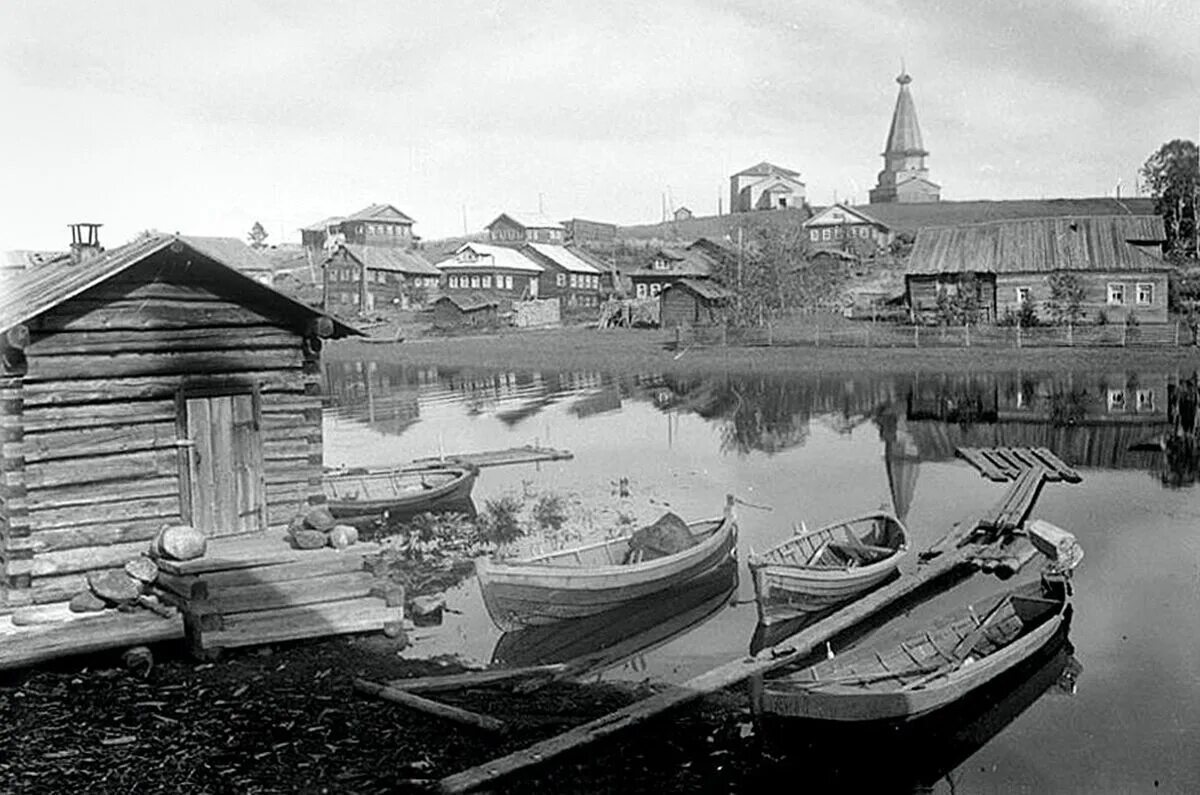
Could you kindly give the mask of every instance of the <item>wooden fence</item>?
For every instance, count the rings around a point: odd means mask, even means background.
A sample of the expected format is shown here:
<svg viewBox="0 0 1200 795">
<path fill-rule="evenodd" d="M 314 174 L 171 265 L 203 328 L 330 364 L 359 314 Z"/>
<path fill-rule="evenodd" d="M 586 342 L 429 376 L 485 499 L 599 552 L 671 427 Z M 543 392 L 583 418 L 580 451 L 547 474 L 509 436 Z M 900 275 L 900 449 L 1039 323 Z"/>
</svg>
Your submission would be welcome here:
<svg viewBox="0 0 1200 795">
<path fill-rule="evenodd" d="M 1179 321 L 1162 324 L 1023 327 L 990 325 L 936 326 L 901 325 L 864 322 L 831 326 L 778 324 L 739 328 L 727 327 L 706 327 L 676 331 L 675 340 L 678 345 L 705 345 L 900 348 L 963 348 L 970 347 L 1003 348 L 1092 347 L 1175 347 L 1196 345 L 1190 329 Z"/>
</svg>

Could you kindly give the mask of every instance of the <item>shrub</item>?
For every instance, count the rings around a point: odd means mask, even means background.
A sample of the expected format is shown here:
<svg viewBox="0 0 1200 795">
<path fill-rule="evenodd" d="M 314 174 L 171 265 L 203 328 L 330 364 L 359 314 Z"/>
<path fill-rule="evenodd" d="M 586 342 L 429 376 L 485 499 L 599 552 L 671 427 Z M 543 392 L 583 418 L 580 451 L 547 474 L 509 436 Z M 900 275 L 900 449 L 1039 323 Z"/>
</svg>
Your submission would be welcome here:
<svg viewBox="0 0 1200 795">
<path fill-rule="evenodd" d="M 505 495 L 495 499 L 486 501 L 484 512 L 480 515 L 478 523 L 481 535 L 489 542 L 497 544 L 510 543 L 525 534 L 518 518 L 524 504 L 513 495 Z"/>
<path fill-rule="evenodd" d="M 1096 325 L 1101 326 L 1107 325 L 1109 321 L 1107 314 L 1102 308 L 1097 312 L 1096 319 Z"/>
<path fill-rule="evenodd" d="M 532 510 L 532 516 L 539 529 L 544 531 L 548 530 L 559 531 L 567 519 L 566 504 L 564 499 L 558 494 L 544 494 L 539 497 Z"/>
</svg>

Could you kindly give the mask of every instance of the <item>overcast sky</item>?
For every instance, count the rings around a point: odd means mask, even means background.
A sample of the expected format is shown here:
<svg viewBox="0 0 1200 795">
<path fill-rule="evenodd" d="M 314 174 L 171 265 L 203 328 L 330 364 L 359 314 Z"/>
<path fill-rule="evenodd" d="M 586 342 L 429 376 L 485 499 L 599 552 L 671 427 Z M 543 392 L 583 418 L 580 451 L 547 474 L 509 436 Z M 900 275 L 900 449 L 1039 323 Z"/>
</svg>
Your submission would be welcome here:
<svg viewBox="0 0 1200 795">
<path fill-rule="evenodd" d="M 242 237 L 260 219 L 276 242 L 298 241 L 297 226 L 377 202 L 390 202 L 417 220 L 416 233 L 430 239 L 477 230 L 504 209 L 631 223 L 659 221 L 663 194 L 699 214 L 714 214 L 732 173 L 764 159 L 800 171 L 813 204 L 866 197 L 879 170 L 901 59 L 907 64 L 933 180 L 943 185 L 942 199 L 1079 196 L 1134 192 L 1137 168 L 1158 145 L 1177 136 L 1196 140 L 1200 120 L 1200 3 L 1195 0 L 995 0 L 658 2 L 247 2 L 0 0 L 0 94 L 5 98 L 0 137 L 3 215 L 0 248 L 63 248 L 71 220 L 104 221 L 103 242 L 114 246 L 144 229 Z"/>
</svg>

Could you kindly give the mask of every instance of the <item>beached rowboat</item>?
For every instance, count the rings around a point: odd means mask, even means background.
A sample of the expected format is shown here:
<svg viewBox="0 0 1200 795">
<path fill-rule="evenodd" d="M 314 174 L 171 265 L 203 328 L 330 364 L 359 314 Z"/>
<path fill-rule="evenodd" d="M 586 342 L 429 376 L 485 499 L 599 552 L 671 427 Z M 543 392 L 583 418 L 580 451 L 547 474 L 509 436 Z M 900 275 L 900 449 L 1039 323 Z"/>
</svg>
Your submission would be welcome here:
<svg viewBox="0 0 1200 795">
<path fill-rule="evenodd" d="M 693 545 L 672 554 L 636 562 L 624 562 L 631 551 L 632 532 L 612 539 L 545 554 L 513 560 L 479 560 L 476 569 L 485 605 L 495 624 L 505 630 L 548 624 L 605 612 L 688 581 L 722 564 L 734 555 L 738 527 L 732 509 L 732 498 L 728 498 L 724 517 L 686 524 Z"/>
<path fill-rule="evenodd" d="M 955 611 L 932 622 L 905 640 L 896 641 L 896 633 L 886 623 L 873 637 L 848 652 L 808 668 L 771 679 L 764 684 L 762 705 L 765 712 L 779 716 L 850 722 L 909 720 L 947 706 L 990 682 L 1048 645 L 1068 616 L 1069 584 L 1060 577 L 1045 577 L 1039 582 L 1029 583 Z"/>
<path fill-rule="evenodd" d="M 448 467 L 413 470 L 397 468 L 385 469 L 359 469 L 327 472 L 323 480 L 323 487 L 327 500 L 327 507 L 335 518 L 343 519 L 390 514 L 414 514 L 444 505 L 463 503 L 469 499 L 478 470 L 468 467 Z"/>
<path fill-rule="evenodd" d="M 835 523 L 810 532 L 801 532 L 760 555 L 750 554 L 749 565 L 753 578 L 760 623 L 766 625 L 818 612 L 858 597 L 894 573 L 907 551 L 908 535 L 904 524 L 891 513 L 877 512 Z"/>
</svg>

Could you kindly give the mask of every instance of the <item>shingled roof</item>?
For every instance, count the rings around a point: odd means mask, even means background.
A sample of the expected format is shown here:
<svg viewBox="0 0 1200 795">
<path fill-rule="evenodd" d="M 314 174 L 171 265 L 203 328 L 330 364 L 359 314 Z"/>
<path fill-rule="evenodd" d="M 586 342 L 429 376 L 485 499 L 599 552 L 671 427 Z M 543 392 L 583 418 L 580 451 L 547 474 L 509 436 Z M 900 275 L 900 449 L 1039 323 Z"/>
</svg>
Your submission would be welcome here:
<svg viewBox="0 0 1200 795">
<path fill-rule="evenodd" d="M 1169 269 L 1169 265 L 1156 253 L 1164 236 L 1162 218 L 1155 216 L 1092 216 L 1011 220 L 922 230 L 918 235 L 907 268 L 907 275 L 971 272 L 978 273 L 1013 273 L 1098 270 L 1103 271 L 1148 271 Z"/>
<path fill-rule="evenodd" d="M 339 247 L 370 270 L 387 271 L 419 276 L 439 277 L 442 272 L 417 253 L 397 248 L 348 244 L 343 244 Z"/>
<path fill-rule="evenodd" d="M 894 232 L 916 232 L 923 228 L 947 226 L 1005 220 L 1075 216 L 1155 215 L 1154 200 L 1147 198 L 1116 199 L 1111 197 L 1092 197 L 1031 200 L 1011 200 L 949 201 L 906 203 L 883 203 L 855 205 L 848 208 Z"/>
</svg>

